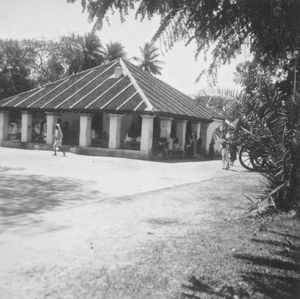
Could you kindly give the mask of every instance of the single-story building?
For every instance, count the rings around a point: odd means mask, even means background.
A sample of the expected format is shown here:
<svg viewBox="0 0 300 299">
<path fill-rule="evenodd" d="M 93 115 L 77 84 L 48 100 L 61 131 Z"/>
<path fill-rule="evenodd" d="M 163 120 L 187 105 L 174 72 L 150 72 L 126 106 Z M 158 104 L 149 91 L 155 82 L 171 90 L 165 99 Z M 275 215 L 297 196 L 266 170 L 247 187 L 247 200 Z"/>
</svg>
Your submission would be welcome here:
<svg viewBox="0 0 300 299">
<path fill-rule="evenodd" d="M 78 153 L 88 154 L 122 156 L 142 158 L 149 157 L 154 144 L 157 140 L 171 136 L 178 139 L 180 147 L 184 152 L 187 139 L 192 134 L 197 140 L 201 139 L 202 152 L 208 152 L 214 129 L 222 124 L 222 119 L 218 114 L 186 95 L 148 73 L 143 71 L 125 59 L 119 59 L 112 62 L 92 68 L 59 80 L 0 101 L 0 145 L 40 149 L 52 147 L 54 136 L 55 125 L 60 118 L 64 139 L 64 144 Z"/>
</svg>

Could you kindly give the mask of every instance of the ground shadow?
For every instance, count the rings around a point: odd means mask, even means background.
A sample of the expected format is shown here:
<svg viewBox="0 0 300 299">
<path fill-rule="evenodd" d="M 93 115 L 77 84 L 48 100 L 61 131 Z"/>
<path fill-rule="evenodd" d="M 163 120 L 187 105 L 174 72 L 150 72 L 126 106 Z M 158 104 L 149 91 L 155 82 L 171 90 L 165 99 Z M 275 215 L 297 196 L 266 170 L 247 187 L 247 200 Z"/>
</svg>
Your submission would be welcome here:
<svg viewBox="0 0 300 299">
<path fill-rule="evenodd" d="M 288 237 L 293 237 L 293 235 L 272 231 L 275 234 L 281 238 L 277 240 L 272 239 L 270 233 L 268 238 L 256 239 L 251 239 L 252 242 L 269 249 L 264 255 L 246 254 L 235 254 L 233 255 L 236 259 L 243 260 L 253 266 L 243 273 L 242 276 L 243 281 L 250 285 L 255 293 L 260 293 L 266 298 L 278 299 L 285 298 L 294 299 L 299 298 L 300 291 L 299 266 L 299 247 L 295 242 L 298 240 Z"/>
<path fill-rule="evenodd" d="M 299 282 L 300 282 L 297 278 L 284 275 L 276 275 L 268 273 L 257 272 L 249 272 L 242 275 L 243 280 L 254 287 L 255 291 L 260 293 L 264 295 L 264 297 L 275 299 L 283 299 L 281 298 L 290 299 L 297 299 L 299 294 Z"/>
<path fill-rule="evenodd" d="M 181 163 L 200 162 L 204 162 L 221 160 L 221 157 L 217 157 L 212 159 L 206 156 L 203 156 L 199 157 L 157 157 L 151 158 L 151 161 L 165 163 L 169 163 L 167 164 L 174 163 Z"/>
<path fill-rule="evenodd" d="M 300 238 L 298 234 L 297 236 L 286 232 L 287 233 L 280 232 L 270 229 L 266 229 L 265 231 L 276 235 L 283 236 L 285 238 L 291 238 L 296 240 L 300 240 Z"/>
<path fill-rule="evenodd" d="M 287 246 L 291 249 L 296 251 L 300 250 L 300 247 L 298 246 L 293 245 L 293 243 L 289 241 L 285 238 L 285 241 L 269 240 L 258 239 L 252 238 L 254 239 L 250 239 L 254 242 L 263 244 L 276 246 L 283 247 L 287 247 Z"/>
<path fill-rule="evenodd" d="M 182 285 L 185 291 L 181 294 L 180 299 L 186 299 L 190 298 L 195 299 L 202 299 L 205 293 L 206 297 L 204 298 L 223 298 L 227 299 L 238 298 L 248 299 L 250 296 L 248 292 L 241 287 L 234 287 L 227 285 L 225 285 L 217 281 L 211 281 L 207 282 L 207 278 L 202 278 L 198 279 L 192 275 L 189 279 L 187 284 Z"/>
<path fill-rule="evenodd" d="M 294 262 L 284 261 L 280 258 L 265 256 L 260 256 L 249 254 L 234 254 L 235 258 L 244 260 L 258 266 L 266 267 L 275 268 L 282 270 L 293 271 L 299 272 L 299 266 L 298 264 Z"/>
<path fill-rule="evenodd" d="M 241 169 L 235 169 L 231 168 L 229 169 L 228 170 L 228 171 L 233 172 L 249 172 L 249 170 L 243 168 Z"/>
<path fill-rule="evenodd" d="M 300 298 L 300 270 L 299 265 L 300 249 L 297 245 L 298 240 L 297 236 L 274 231 L 270 231 L 264 238 L 259 238 L 249 240 L 256 244 L 257 252 L 262 254 L 238 253 L 231 254 L 233 258 L 240 261 L 240 276 L 241 280 L 238 284 L 226 285 L 221 281 L 209 281 L 210 277 L 202 277 L 198 278 L 191 276 L 186 283 L 182 285 L 184 291 L 180 294 L 180 298 L 191 298 L 195 299 L 206 298 L 246 298 L 295 299 Z M 272 239 L 275 233 L 276 239 Z"/>
<path fill-rule="evenodd" d="M 17 171 L 21 170 L 24 170 L 24 168 L 16 168 L 6 167 L 0 166 L 0 172 L 5 172 L 15 170 L 19 170 Z"/>
<path fill-rule="evenodd" d="M 0 225 L 12 225 L 17 221 L 16 217 L 23 217 L 60 207 L 63 207 L 72 204 L 85 202 L 104 198 L 104 194 L 93 188 L 89 182 L 69 178 L 59 177 L 50 177 L 42 175 L 37 175 L 17 174 L 9 173 L 9 169 L 0 172 Z"/>
</svg>

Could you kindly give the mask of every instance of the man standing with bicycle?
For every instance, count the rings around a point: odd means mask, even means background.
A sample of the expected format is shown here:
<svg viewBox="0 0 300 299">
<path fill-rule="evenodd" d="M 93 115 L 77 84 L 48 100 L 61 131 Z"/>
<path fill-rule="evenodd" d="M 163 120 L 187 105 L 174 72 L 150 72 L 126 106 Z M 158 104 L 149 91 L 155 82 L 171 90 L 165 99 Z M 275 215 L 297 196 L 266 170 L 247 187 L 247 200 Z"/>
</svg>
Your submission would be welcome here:
<svg viewBox="0 0 300 299">
<path fill-rule="evenodd" d="M 229 135 L 224 133 L 223 133 L 220 141 L 221 149 L 222 158 L 223 170 L 228 170 L 230 169 L 229 162 L 230 161 L 229 154 Z"/>
</svg>

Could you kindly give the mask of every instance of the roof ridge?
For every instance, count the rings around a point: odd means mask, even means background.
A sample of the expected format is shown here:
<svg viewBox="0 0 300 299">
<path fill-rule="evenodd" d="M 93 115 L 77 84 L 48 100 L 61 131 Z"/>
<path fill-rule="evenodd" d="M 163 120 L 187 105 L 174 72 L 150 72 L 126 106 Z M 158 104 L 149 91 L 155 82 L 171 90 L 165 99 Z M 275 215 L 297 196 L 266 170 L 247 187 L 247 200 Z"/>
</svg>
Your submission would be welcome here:
<svg viewBox="0 0 300 299">
<path fill-rule="evenodd" d="M 157 84 L 159 85 L 162 91 L 164 86 L 169 88 L 169 90 L 165 92 L 165 91 L 162 92 L 166 94 L 170 99 L 170 97 L 179 96 L 183 98 L 193 106 L 190 111 L 196 110 L 200 111 L 206 115 L 203 115 L 209 118 L 211 117 L 211 113 L 204 108 L 205 109 L 199 107 L 192 97 L 191 97 L 180 91 L 174 87 L 158 78 L 149 74 L 147 74 L 141 70 L 136 66 L 134 64 L 130 63 L 130 67 L 134 68 L 138 74 L 138 76 L 145 76 L 152 80 Z M 180 103 L 181 102 L 177 102 L 176 105 L 181 109 L 185 106 L 184 102 Z"/>
<path fill-rule="evenodd" d="M 157 81 L 166 85 L 171 88 L 178 93 L 179 93 L 184 96 L 190 99 L 191 99 L 193 98 L 188 95 L 182 92 L 168 83 L 158 78 L 157 77 L 150 74 L 141 70 L 134 64 L 127 60 L 128 63 L 132 66 L 136 68 L 144 74 L 147 75 L 152 76 L 150 77 Z"/>
<path fill-rule="evenodd" d="M 139 94 L 146 105 L 148 107 L 144 110 L 149 111 L 153 111 L 155 110 L 153 106 L 150 102 L 149 100 L 142 90 L 132 74 L 127 67 L 125 62 L 124 62 L 122 58 L 120 58 L 120 64 L 123 70 L 125 75 L 127 75 L 131 81 L 133 85 L 136 89 Z"/>
<path fill-rule="evenodd" d="M 174 87 L 168 83 L 156 77 L 149 74 L 153 80 L 157 82 L 161 85 L 162 84 L 167 86 L 176 94 L 182 96 L 187 100 L 191 102 L 191 100 L 198 109 L 203 109 L 208 115 L 209 113 L 208 117 L 215 118 L 220 117 L 218 118 L 224 119 L 219 114 L 210 108 L 204 105 L 191 96 L 186 94 L 178 89 Z M 137 66 L 127 60 L 126 60 L 130 65 L 134 67 L 138 70 L 140 71 L 142 71 L 138 69 Z M 140 73 L 142 73 L 145 75 L 147 75 L 143 72 Z"/>
</svg>

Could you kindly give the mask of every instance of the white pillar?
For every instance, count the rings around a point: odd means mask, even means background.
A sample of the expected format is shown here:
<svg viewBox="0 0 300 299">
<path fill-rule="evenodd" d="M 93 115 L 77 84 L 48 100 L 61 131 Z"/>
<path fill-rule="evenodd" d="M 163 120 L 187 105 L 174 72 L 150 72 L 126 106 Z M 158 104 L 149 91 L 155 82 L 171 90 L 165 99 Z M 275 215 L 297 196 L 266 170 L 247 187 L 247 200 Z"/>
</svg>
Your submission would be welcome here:
<svg viewBox="0 0 300 299">
<path fill-rule="evenodd" d="M 176 137 L 178 137 L 181 150 L 184 151 L 185 144 L 186 130 L 187 124 L 187 120 L 177 120 L 176 123 Z"/>
<path fill-rule="evenodd" d="M 202 140 L 202 150 L 204 154 L 208 153 L 207 148 L 207 133 L 208 123 L 203 123 L 201 126 L 200 136 Z M 208 150 L 209 148 L 209 142 L 208 144 Z"/>
<path fill-rule="evenodd" d="M 80 133 L 79 142 L 79 146 L 86 147 L 90 146 L 91 142 L 91 127 L 92 115 L 90 114 L 80 114 Z"/>
<path fill-rule="evenodd" d="M 141 143 L 140 150 L 143 151 L 150 153 L 151 149 L 152 149 L 153 139 L 153 128 L 154 116 L 150 115 L 142 115 L 142 120 L 141 139 Z"/>
<path fill-rule="evenodd" d="M 6 139 L 7 141 L 8 133 L 8 124 L 9 116 L 8 111 L 0 111 L 0 146 L 4 144 L 3 143 Z"/>
<path fill-rule="evenodd" d="M 123 115 L 119 114 L 109 114 L 109 148 L 114 149 L 119 148 L 120 146 L 120 142 L 121 124 L 121 120 Z"/>
<path fill-rule="evenodd" d="M 56 113 L 50 112 L 46 112 L 47 131 L 46 139 L 46 143 L 49 144 L 53 144 L 54 140 L 55 125 L 57 124 L 58 115 Z"/>
<path fill-rule="evenodd" d="M 200 122 L 196 122 L 191 124 L 192 130 L 192 131 L 195 135 L 197 139 L 198 140 L 200 136 L 201 124 Z"/>
<path fill-rule="evenodd" d="M 171 132 L 171 128 L 172 122 L 173 119 L 168 117 L 160 117 L 160 137 L 165 138 L 171 137 L 170 136 Z"/>
<path fill-rule="evenodd" d="M 31 142 L 32 140 L 32 113 L 27 111 L 22 111 L 21 129 L 21 142 Z"/>
</svg>

